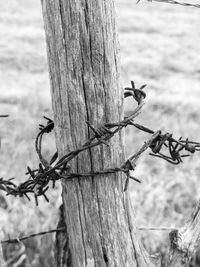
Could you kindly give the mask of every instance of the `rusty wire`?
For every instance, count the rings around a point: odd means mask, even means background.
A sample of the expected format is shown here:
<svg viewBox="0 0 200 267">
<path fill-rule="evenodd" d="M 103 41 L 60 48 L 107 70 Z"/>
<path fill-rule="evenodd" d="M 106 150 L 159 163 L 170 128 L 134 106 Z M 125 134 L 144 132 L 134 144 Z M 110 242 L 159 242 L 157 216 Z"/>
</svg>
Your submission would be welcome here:
<svg viewBox="0 0 200 267">
<path fill-rule="evenodd" d="M 36 205 L 38 205 L 38 197 L 43 196 L 47 203 L 49 200 L 46 194 L 51 181 L 54 188 L 56 181 L 63 179 L 68 179 L 85 177 L 120 172 L 125 173 L 126 177 L 124 191 L 126 191 L 128 186 L 129 180 L 131 179 L 137 182 L 141 181 L 130 174 L 136 168 L 136 162 L 142 153 L 144 153 L 148 148 L 152 149 L 150 155 L 160 158 L 172 164 L 178 164 L 182 163 L 182 159 L 200 150 L 200 143 L 180 138 L 177 140 L 169 133 L 163 133 L 160 131 L 154 131 L 133 121 L 139 114 L 144 104 L 144 99 L 147 95 L 143 90 L 147 85 L 142 85 L 139 89 L 135 87 L 133 80 L 131 83 L 131 87 L 125 88 L 124 98 L 131 97 L 137 102 L 137 106 L 130 116 L 124 118 L 121 122 L 111 123 L 106 123 L 98 128 L 95 128 L 90 122 L 86 122 L 93 135 L 81 146 L 75 150 L 68 153 L 59 159 L 56 152 L 48 163 L 42 154 L 42 144 L 43 136 L 51 132 L 54 127 L 54 123 L 51 119 L 44 117 L 46 121 L 46 125 L 39 125 L 39 132 L 36 137 L 35 142 L 35 149 L 40 161 L 38 169 L 33 170 L 29 167 L 27 167 L 27 171 L 28 179 L 18 185 L 15 184 L 13 178 L 7 180 L 0 177 L 0 190 L 6 191 L 7 195 L 24 196 L 30 201 L 29 194 L 34 194 Z M 117 133 L 129 125 L 134 127 L 151 135 L 148 141 L 143 144 L 139 151 L 128 158 L 121 166 L 100 170 L 95 172 L 81 173 L 72 173 L 69 162 L 80 153 L 93 147 L 95 147 L 101 144 L 109 145 L 108 141 Z M 188 154 L 184 154 L 185 150 Z"/>
</svg>

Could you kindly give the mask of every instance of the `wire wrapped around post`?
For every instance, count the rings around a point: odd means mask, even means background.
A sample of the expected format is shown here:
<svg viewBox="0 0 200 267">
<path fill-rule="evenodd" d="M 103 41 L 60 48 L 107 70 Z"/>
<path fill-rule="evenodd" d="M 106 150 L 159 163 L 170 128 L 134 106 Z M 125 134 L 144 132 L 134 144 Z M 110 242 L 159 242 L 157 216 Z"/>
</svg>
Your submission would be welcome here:
<svg viewBox="0 0 200 267">
<path fill-rule="evenodd" d="M 38 205 L 38 198 L 42 196 L 48 203 L 49 200 L 46 194 L 49 188 L 50 181 L 54 189 L 56 181 L 63 179 L 80 179 L 84 177 L 120 172 L 124 173 L 126 177 L 124 184 L 124 191 L 127 190 L 130 179 L 140 183 L 139 179 L 132 176 L 131 172 L 135 170 L 137 161 L 143 152 L 144 153 L 147 149 L 151 149 L 151 156 L 163 159 L 169 163 L 176 165 L 182 163 L 184 158 L 200 150 L 200 143 L 191 141 L 187 138 L 185 140 L 180 137 L 179 139 L 175 139 L 172 134 L 159 131 L 155 131 L 147 127 L 134 122 L 134 119 L 139 115 L 144 104 L 144 99 L 146 98 L 146 94 L 143 90 L 147 85 L 143 85 L 137 89 L 134 82 L 131 80 L 131 87 L 125 87 L 124 98 L 131 97 L 138 104 L 130 116 L 126 117 L 121 122 L 106 123 L 97 128 L 88 121 L 86 122 L 92 132 L 92 137 L 89 139 L 81 146 L 75 150 L 68 153 L 59 159 L 56 151 L 49 161 L 45 159 L 42 153 L 42 143 L 44 135 L 53 131 L 54 127 L 54 121 L 44 116 L 46 123 L 46 125 L 40 124 L 38 133 L 35 140 L 35 149 L 40 162 L 38 168 L 33 170 L 28 165 L 27 170 L 28 179 L 18 185 L 14 184 L 14 178 L 8 179 L 0 178 L 0 190 L 6 191 L 7 195 L 12 195 L 21 197 L 25 196 L 29 201 L 30 199 L 29 194 L 33 194 L 35 199 L 36 205 Z M 132 126 L 139 130 L 147 133 L 151 135 L 148 141 L 145 142 L 138 151 L 131 156 L 120 166 L 112 166 L 108 169 L 104 169 L 93 172 L 83 173 L 75 173 L 71 172 L 70 161 L 84 151 L 102 144 L 109 146 L 108 141 L 117 133 L 128 126 Z M 185 150 L 188 154 L 183 154 Z"/>
</svg>

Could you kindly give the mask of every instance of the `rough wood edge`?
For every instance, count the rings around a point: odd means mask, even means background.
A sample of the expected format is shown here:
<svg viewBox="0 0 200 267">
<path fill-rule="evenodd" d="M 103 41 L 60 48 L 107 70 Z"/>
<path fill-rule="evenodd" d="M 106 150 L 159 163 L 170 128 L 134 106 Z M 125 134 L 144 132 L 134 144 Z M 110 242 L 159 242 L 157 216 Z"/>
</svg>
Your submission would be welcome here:
<svg viewBox="0 0 200 267">
<path fill-rule="evenodd" d="M 188 266 L 188 264 L 191 259 L 196 253 L 200 246 L 200 201 L 199 201 L 196 206 L 189 220 L 184 227 L 181 228 L 173 231 L 169 234 L 170 244 L 170 248 L 169 255 L 167 263 L 167 267 L 173 267 Z"/>
</svg>

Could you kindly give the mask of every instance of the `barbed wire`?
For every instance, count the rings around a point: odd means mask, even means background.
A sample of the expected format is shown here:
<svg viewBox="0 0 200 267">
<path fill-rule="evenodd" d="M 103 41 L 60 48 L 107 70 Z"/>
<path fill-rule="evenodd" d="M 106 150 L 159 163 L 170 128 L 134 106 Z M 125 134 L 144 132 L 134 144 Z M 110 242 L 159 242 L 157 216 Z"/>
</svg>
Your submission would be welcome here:
<svg viewBox="0 0 200 267">
<path fill-rule="evenodd" d="M 123 172 L 127 175 L 124 190 L 126 192 L 130 178 L 140 183 L 140 180 L 130 175 L 130 171 L 134 170 L 136 166 L 136 162 L 142 153 L 144 153 L 149 147 L 152 151 L 151 156 L 160 158 L 172 164 L 178 164 L 182 163 L 182 158 L 189 156 L 197 151 L 200 151 L 200 143 L 188 140 L 188 138 L 184 140 L 181 137 L 177 140 L 169 133 L 162 134 L 162 131 L 154 131 L 146 127 L 136 123 L 134 123 L 134 119 L 138 116 L 144 104 L 143 101 L 147 94 L 142 90 L 147 86 L 143 84 L 139 89 L 135 88 L 135 83 L 131 81 L 132 88 L 125 88 L 124 98 L 132 96 L 138 104 L 138 106 L 129 117 L 125 117 L 123 121 L 116 123 L 106 123 L 99 128 L 95 128 L 90 122 L 86 122 L 88 126 L 93 133 L 93 137 L 86 141 L 86 143 L 79 148 L 70 152 L 57 161 L 58 156 L 57 151 L 53 156 L 49 162 L 42 156 L 42 143 L 43 135 L 51 132 L 54 128 L 54 121 L 44 116 L 47 121 L 47 125 L 39 125 L 39 132 L 36 137 L 35 142 L 35 148 L 40 161 L 38 169 L 32 170 L 28 165 L 26 174 L 30 176 L 26 181 L 19 184 L 18 186 L 13 182 L 14 178 L 6 179 L 0 177 L 0 190 L 6 191 L 7 195 L 24 196 L 30 201 L 28 194 L 33 193 L 36 201 L 36 205 L 38 205 L 38 197 L 43 196 L 47 202 L 49 201 L 46 195 L 46 192 L 49 188 L 49 182 L 52 181 L 52 186 L 54 189 L 56 181 L 63 179 L 68 179 L 86 177 L 119 172 Z M 150 139 L 142 146 L 138 152 L 134 154 L 120 167 L 101 170 L 95 172 L 83 173 L 71 173 L 68 163 L 80 153 L 86 150 L 99 145 L 102 144 L 109 146 L 108 141 L 117 133 L 129 125 L 131 125 L 140 130 L 152 135 Z M 66 228 L 57 228 L 20 237 L 11 238 L 1 241 L 2 244 L 7 243 L 15 244 L 31 238 L 57 232 L 64 232 Z M 161 2 L 178 5 L 191 7 L 200 8 L 200 4 L 195 4 L 170 0 L 146 0 L 152 2 Z M 148 227 L 142 226 L 137 228 L 138 230 L 157 231 L 177 231 L 179 228 L 169 227 Z M 168 150 L 168 154 L 160 153 L 164 146 Z M 0 115 L 0 118 L 7 118 L 9 115 Z M 186 151 L 191 154 L 181 154 L 182 151 Z M 139 4 L 140 0 L 137 1 Z"/>
<path fill-rule="evenodd" d="M 4 191 L 9 195 L 17 196 L 21 197 L 25 196 L 29 201 L 30 199 L 29 194 L 34 194 L 36 205 L 38 205 L 38 198 L 43 196 L 46 201 L 50 202 L 46 194 L 51 181 L 53 189 L 57 181 L 61 179 L 70 179 L 75 178 L 79 179 L 85 177 L 119 172 L 123 172 L 126 176 L 124 191 L 127 190 L 130 179 L 140 183 L 141 181 L 131 175 L 131 171 L 135 170 L 137 160 L 148 148 L 151 149 L 150 155 L 156 157 L 160 158 L 172 164 L 178 164 L 182 163 L 182 159 L 200 150 L 200 143 L 180 138 L 178 140 L 174 138 L 172 134 L 153 130 L 134 122 L 134 120 L 139 114 L 144 104 L 144 100 L 147 94 L 142 90 L 147 86 L 143 85 L 139 88 L 135 88 L 135 83 L 131 80 L 131 87 L 125 88 L 124 98 L 131 97 L 137 102 L 137 106 L 131 114 L 130 116 L 124 118 L 122 121 L 114 123 L 106 123 L 98 128 L 95 128 L 90 122 L 86 122 L 89 128 L 92 133 L 92 137 L 87 140 L 84 144 L 75 150 L 68 153 L 59 159 L 57 152 L 54 154 L 49 162 L 45 159 L 42 153 L 42 144 L 43 136 L 50 133 L 54 128 L 54 121 L 44 116 L 46 121 L 45 125 L 40 124 L 38 133 L 35 140 L 35 149 L 40 161 L 38 168 L 33 170 L 28 165 L 27 170 L 28 179 L 18 185 L 14 183 L 14 178 L 8 179 L 0 178 L 0 190 Z M 80 153 L 91 148 L 102 144 L 109 146 L 108 141 L 117 133 L 127 126 L 132 126 L 151 135 L 151 136 L 136 153 L 131 156 L 120 166 L 110 168 L 86 173 L 72 173 L 69 163 L 73 159 Z M 186 154 L 182 153 L 183 151 L 188 153 Z"/>
<path fill-rule="evenodd" d="M 14 237 L 15 238 L 9 238 L 5 240 L 0 241 L 3 244 L 7 243 L 8 244 L 14 244 L 19 243 L 28 239 L 39 236 L 43 236 L 44 235 L 53 233 L 58 232 L 64 232 L 67 230 L 63 227 L 55 229 L 53 229 L 36 233 L 30 234 L 30 235 Z M 143 231 L 172 231 L 177 230 L 180 228 L 172 227 L 156 227 L 152 226 L 150 227 L 140 226 L 142 227 L 137 227 L 138 230 Z"/>
<path fill-rule="evenodd" d="M 178 5 L 190 7 L 200 8 L 200 4 L 196 4 L 185 2 L 181 2 L 173 0 L 148 0 L 146 1 L 153 2 L 161 2 L 165 3 Z M 137 3 L 141 2 L 141 0 L 139 0 L 135 3 Z"/>
<path fill-rule="evenodd" d="M 10 238 L 6 240 L 2 240 L 1 242 L 2 244 L 7 243 L 13 244 L 18 243 L 20 243 L 22 241 L 35 237 L 44 235 L 56 232 L 63 232 L 67 229 L 63 228 L 59 228 L 55 229 L 52 229 L 47 231 L 43 231 L 38 233 L 31 234 L 26 236 L 11 238 Z"/>
</svg>

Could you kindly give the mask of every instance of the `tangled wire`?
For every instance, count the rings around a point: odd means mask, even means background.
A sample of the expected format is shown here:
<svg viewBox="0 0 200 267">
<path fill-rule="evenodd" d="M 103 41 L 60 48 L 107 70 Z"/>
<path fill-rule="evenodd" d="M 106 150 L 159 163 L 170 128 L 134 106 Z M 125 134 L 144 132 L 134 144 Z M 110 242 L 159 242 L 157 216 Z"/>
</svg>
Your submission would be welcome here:
<svg viewBox="0 0 200 267">
<path fill-rule="evenodd" d="M 14 182 L 14 178 L 6 180 L 0 177 L 0 190 L 4 191 L 9 195 L 25 197 L 30 201 L 29 194 L 34 194 L 36 205 L 38 205 L 38 197 L 43 196 L 46 201 L 49 202 L 49 200 L 46 193 L 49 188 L 50 181 L 54 189 L 56 181 L 63 179 L 68 179 L 85 177 L 120 172 L 124 172 L 126 176 L 124 191 L 128 190 L 127 189 L 130 178 L 137 182 L 141 181 L 130 174 L 136 168 L 136 162 L 140 155 L 149 148 L 151 149 L 150 155 L 156 157 L 160 158 L 172 164 L 180 164 L 183 158 L 188 156 L 200 150 L 200 143 L 190 141 L 186 139 L 179 138 L 177 141 L 171 134 L 167 133 L 164 134 L 160 131 L 154 131 L 148 128 L 134 122 L 134 120 L 138 115 L 143 107 L 146 94 L 143 90 L 147 85 L 142 85 L 138 90 L 135 86 L 135 84 L 132 80 L 130 88 L 125 88 L 124 98 L 131 97 L 137 102 L 137 107 L 130 116 L 124 118 L 121 122 L 111 123 L 106 123 L 102 126 L 96 129 L 90 122 L 86 122 L 88 126 L 93 133 L 92 137 L 85 142 L 82 146 L 58 159 L 58 152 L 54 154 L 49 162 L 46 160 L 42 154 L 42 144 L 43 136 L 51 132 L 54 128 L 54 123 L 51 119 L 44 117 L 46 121 L 45 125 L 39 125 L 39 132 L 36 137 L 35 142 L 35 149 L 40 161 L 38 168 L 34 170 L 27 166 L 27 171 L 28 179 L 17 186 Z M 95 147 L 101 144 L 109 145 L 108 140 L 128 125 L 134 126 L 136 128 L 147 133 L 151 134 L 151 138 L 146 142 L 144 144 L 138 152 L 134 154 L 126 160 L 122 166 L 108 169 L 100 170 L 96 172 L 82 173 L 72 173 L 69 163 L 74 158 L 80 153 L 93 147 Z"/>
</svg>

